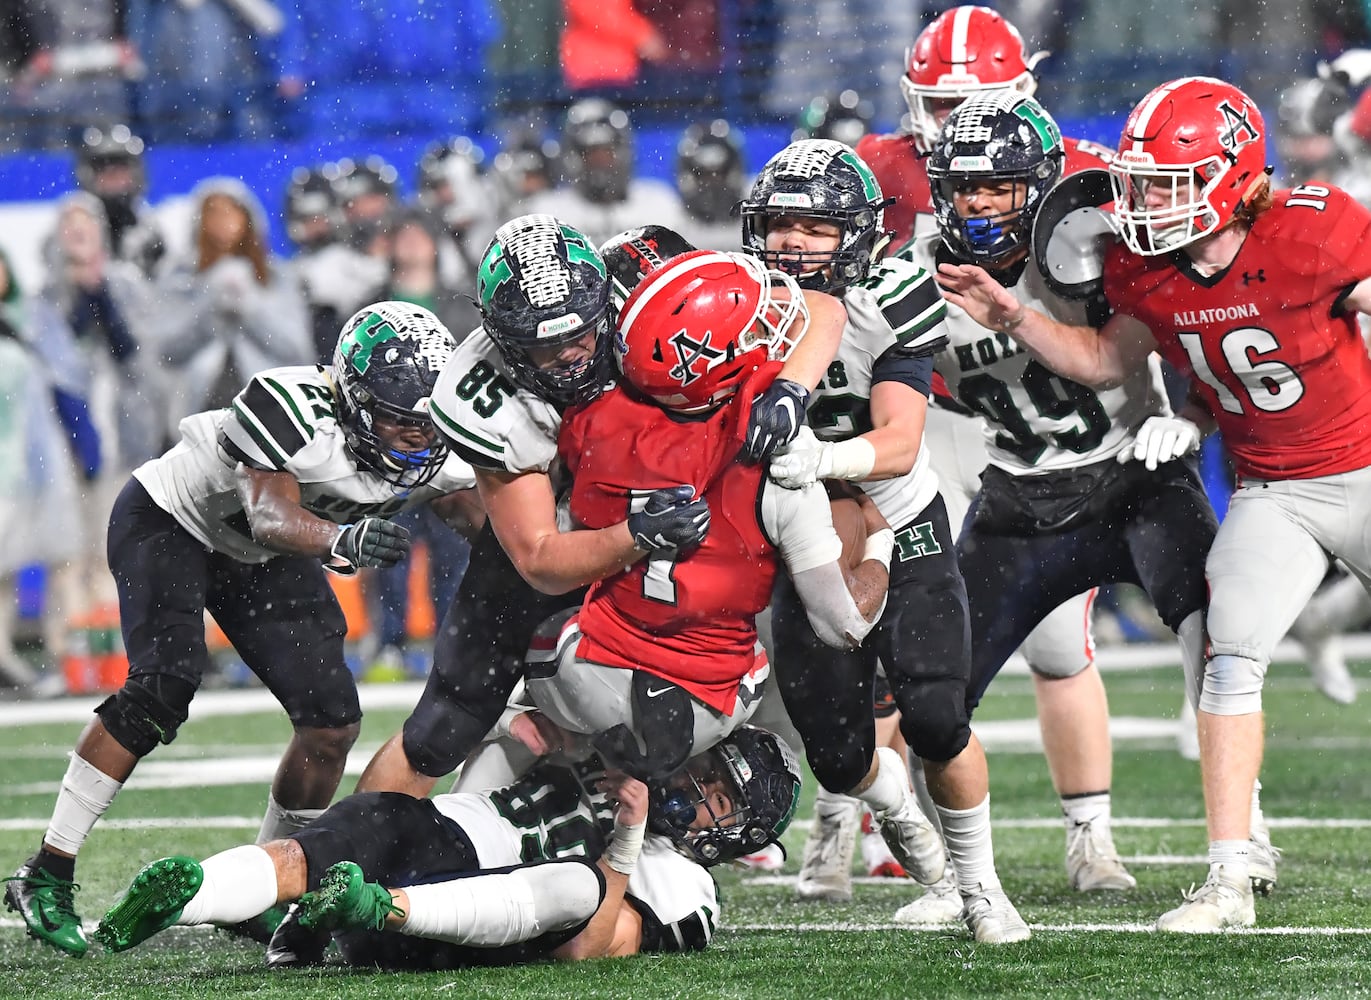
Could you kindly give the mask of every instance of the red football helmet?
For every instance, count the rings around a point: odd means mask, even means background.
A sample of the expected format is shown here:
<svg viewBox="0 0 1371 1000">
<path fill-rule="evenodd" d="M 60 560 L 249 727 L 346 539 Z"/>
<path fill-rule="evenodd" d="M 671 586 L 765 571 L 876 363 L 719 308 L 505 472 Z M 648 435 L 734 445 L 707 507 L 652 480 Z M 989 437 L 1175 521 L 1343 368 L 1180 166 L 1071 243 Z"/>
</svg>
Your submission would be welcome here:
<svg viewBox="0 0 1371 1000">
<path fill-rule="evenodd" d="M 1152 256 L 1168 253 L 1221 229 L 1265 182 L 1267 174 L 1264 120 L 1253 101 L 1237 87 L 1212 77 L 1184 77 L 1155 88 L 1134 108 L 1124 127 L 1116 160 L 1108 166 L 1115 193 L 1115 211 L 1125 243 L 1137 254 Z"/>
<path fill-rule="evenodd" d="M 977 93 L 1011 88 L 1031 97 L 1037 85 L 1031 70 L 1046 53 L 1027 54 L 1019 31 L 995 11 L 987 7 L 963 5 L 944 12 L 920 33 L 908 55 L 906 73 L 900 79 L 901 89 L 912 116 L 912 131 L 917 144 L 925 151 L 933 147 L 941 128 L 941 120 L 961 101 Z"/>
<path fill-rule="evenodd" d="M 809 318 L 803 295 L 793 278 L 781 272 L 768 270 L 751 255 L 697 250 L 675 257 L 650 272 L 630 295 L 621 312 L 614 351 L 626 382 L 667 409 L 702 413 L 730 399 L 741 383 L 767 360 L 785 360 L 806 330 Z"/>
</svg>

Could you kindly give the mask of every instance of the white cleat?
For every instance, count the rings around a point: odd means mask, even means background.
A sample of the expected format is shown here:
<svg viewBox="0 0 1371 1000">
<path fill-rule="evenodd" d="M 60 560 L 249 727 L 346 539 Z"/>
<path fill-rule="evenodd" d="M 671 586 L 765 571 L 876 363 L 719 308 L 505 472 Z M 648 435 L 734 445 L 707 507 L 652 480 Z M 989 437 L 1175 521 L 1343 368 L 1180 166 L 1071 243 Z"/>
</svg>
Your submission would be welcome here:
<svg viewBox="0 0 1371 1000">
<path fill-rule="evenodd" d="M 911 788 L 904 781 L 904 801 L 896 809 L 877 815 L 882 835 L 896 859 L 911 878 L 925 886 L 932 885 L 943 876 L 946 866 L 945 846 L 937 830 L 920 809 Z M 881 767 L 895 767 L 903 774 L 906 769 L 897 752 L 887 747 L 877 749 L 878 756 L 884 757 Z"/>
<path fill-rule="evenodd" d="M 862 807 L 861 801 L 845 796 L 837 797 L 821 796 L 816 800 L 814 818 L 804 849 L 801 868 L 796 885 L 796 892 L 801 899 L 843 902 L 852 899 L 852 866 Z"/>
<path fill-rule="evenodd" d="M 1156 928 L 1161 931 L 1193 934 L 1216 933 L 1230 929 L 1256 926 L 1252 888 L 1248 880 L 1232 881 L 1223 877 L 1222 865 L 1217 872 L 1212 872 L 1202 886 L 1185 894 L 1185 901 L 1178 907 L 1162 915 L 1157 921 Z"/>
<path fill-rule="evenodd" d="M 941 929 L 961 925 L 964 904 L 956 884 L 954 871 L 949 861 L 943 877 L 925 889 L 922 895 L 897 910 L 893 917 L 894 922 L 913 928 L 924 929 Z"/>
<path fill-rule="evenodd" d="M 975 893 L 964 897 L 963 919 L 978 943 L 999 944 L 1026 941 L 1031 937 L 1031 931 L 1001 887 L 997 886 L 987 889 L 978 885 L 973 887 Z"/>
<path fill-rule="evenodd" d="M 1066 867 L 1069 883 L 1073 889 L 1083 892 L 1110 890 L 1124 891 L 1136 888 L 1136 880 L 1127 870 L 1119 856 L 1108 827 L 1087 822 L 1073 825 L 1067 834 Z"/>
<path fill-rule="evenodd" d="M 1310 635 L 1301 639 L 1306 651 L 1306 663 L 1315 688 L 1334 702 L 1345 705 L 1353 703 L 1357 696 L 1357 688 L 1346 663 L 1341 637 L 1336 634 L 1316 636 Z"/>
</svg>

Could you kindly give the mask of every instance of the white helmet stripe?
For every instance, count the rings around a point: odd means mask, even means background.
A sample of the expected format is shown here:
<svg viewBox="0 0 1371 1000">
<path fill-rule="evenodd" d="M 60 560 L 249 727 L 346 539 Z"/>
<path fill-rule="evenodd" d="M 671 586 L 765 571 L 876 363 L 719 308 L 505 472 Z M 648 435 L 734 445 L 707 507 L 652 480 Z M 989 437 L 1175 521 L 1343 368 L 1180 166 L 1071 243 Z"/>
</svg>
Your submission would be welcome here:
<svg viewBox="0 0 1371 1000">
<path fill-rule="evenodd" d="M 976 6 L 964 5 L 955 8 L 951 44 L 950 61 L 954 64 L 964 64 L 967 60 L 967 48 L 966 43 L 972 14 L 978 10 Z"/>
<path fill-rule="evenodd" d="M 707 256 L 697 255 L 666 268 L 665 272 L 658 270 L 652 271 L 649 276 L 655 281 L 655 286 L 637 299 L 630 311 L 620 317 L 619 325 L 621 329 L 627 328 L 642 309 L 673 280 L 677 273 L 689 271 L 703 265 L 720 262 L 737 263 L 733 255 L 723 252 L 716 252 Z"/>
<path fill-rule="evenodd" d="M 1150 118 L 1166 98 L 1170 96 L 1174 91 L 1195 78 L 1183 78 L 1174 81 L 1154 91 L 1141 108 L 1135 123 L 1132 137 L 1133 143 L 1132 151 L 1143 152 L 1143 137 L 1149 135 Z"/>
</svg>

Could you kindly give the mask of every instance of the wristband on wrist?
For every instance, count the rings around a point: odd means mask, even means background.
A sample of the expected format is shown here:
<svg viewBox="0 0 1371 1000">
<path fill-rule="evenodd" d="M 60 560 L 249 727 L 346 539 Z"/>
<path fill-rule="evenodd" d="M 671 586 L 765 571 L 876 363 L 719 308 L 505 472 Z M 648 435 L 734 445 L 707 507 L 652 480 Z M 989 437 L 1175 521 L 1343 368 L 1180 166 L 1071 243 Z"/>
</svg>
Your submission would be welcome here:
<svg viewBox="0 0 1371 1000">
<path fill-rule="evenodd" d="M 1018 329 L 1025 320 L 1027 313 L 1027 309 L 1021 306 L 1017 315 L 1011 318 L 1007 314 L 1001 318 L 999 326 L 1001 331 L 1007 333 L 1011 333 Z"/>
<path fill-rule="evenodd" d="M 891 562 L 895 540 L 894 530 L 888 527 L 867 536 L 863 553 L 863 561 L 870 560 L 875 560 L 879 562 L 888 570 Z"/>
<path fill-rule="evenodd" d="M 876 456 L 874 447 L 865 437 L 855 437 L 850 439 L 833 444 L 829 456 L 830 469 L 827 474 L 821 477 L 856 481 L 865 480 L 875 466 Z"/>
<path fill-rule="evenodd" d="M 616 819 L 610 841 L 603 855 L 606 864 L 615 871 L 627 876 L 635 872 L 644 839 L 646 821 L 631 825 L 622 824 Z"/>
</svg>

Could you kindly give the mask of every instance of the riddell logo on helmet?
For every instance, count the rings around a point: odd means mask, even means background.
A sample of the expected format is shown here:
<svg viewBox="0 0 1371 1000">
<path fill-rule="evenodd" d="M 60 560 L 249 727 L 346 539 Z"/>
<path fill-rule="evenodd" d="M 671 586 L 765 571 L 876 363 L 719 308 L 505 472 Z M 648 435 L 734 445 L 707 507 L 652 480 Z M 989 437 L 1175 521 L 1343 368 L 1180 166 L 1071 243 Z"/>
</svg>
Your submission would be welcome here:
<svg viewBox="0 0 1371 1000">
<path fill-rule="evenodd" d="M 576 312 L 558 318 L 546 320 L 539 323 L 536 333 L 538 338 L 555 337 L 580 327 L 583 323 L 582 319 Z"/>
</svg>

